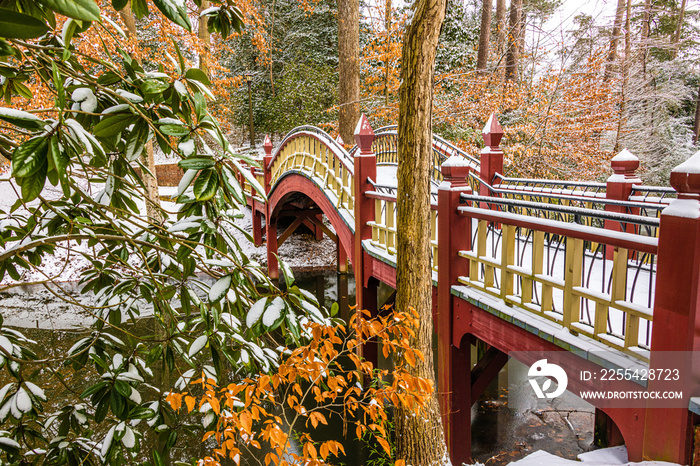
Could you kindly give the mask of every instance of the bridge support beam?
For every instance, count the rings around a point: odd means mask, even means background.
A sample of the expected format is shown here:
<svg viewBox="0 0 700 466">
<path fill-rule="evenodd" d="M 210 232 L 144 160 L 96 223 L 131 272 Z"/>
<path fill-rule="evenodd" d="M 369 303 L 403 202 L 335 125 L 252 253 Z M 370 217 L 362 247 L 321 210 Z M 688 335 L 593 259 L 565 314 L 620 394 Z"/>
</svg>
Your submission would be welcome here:
<svg viewBox="0 0 700 466">
<path fill-rule="evenodd" d="M 466 180 L 469 168 L 456 157 L 451 157 L 442 164 L 441 169 L 444 179 L 438 190 L 438 278 L 436 327 L 438 336 L 438 392 L 448 451 L 453 464 L 471 463 L 471 354 L 468 347 L 463 350 L 453 345 L 453 297 L 451 293 L 451 286 L 458 284 L 458 277 L 467 275 L 469 265 L 468 261 L 457 254 L 460 249 L 471 250 L 471 219 L 457 214 L 457 209 L 460 204 L 460 194 L 472 192 Z"/>
<path fill-rule="evenodd" d="M 267 220 L 266 225 L 267 239 L 266 243 L 267 247 L 268 276 L 272 279 L 279 279 L 279 264 L 276 256 L 274 255 L 278 254 L 278 244 L 276 220 L 271 219 L 269 214 L 266 219 Z"/>
<path fill-rule="evenodd" d="M 700 340 L 697 336 L 700 331 L 700 175 L 700 151 L 687 161 L 674 169 L 671 174 L 671 184 L 679 194 L 661 214 L 655 298 L 650 367 L 668 369 L 668 357 L 664 358 L 662 352 L 683 351 L 673 360 L 678 360 L 678 369 L 682 378 L 688 379 L 697 375 L 699 360 L 695 355 L 700 351 Z M 662 415 L 652 408 L 647 408 L 643 458 L 686 464 L 690 464 L 693 435 L 692 416 L 687 408 L 665 408 Z M 649 390 L 667 390 L 669 386 L 657 381 L 649 381 Z M 659 357 L 667 361 L 662 367 Z"/>
</svg>

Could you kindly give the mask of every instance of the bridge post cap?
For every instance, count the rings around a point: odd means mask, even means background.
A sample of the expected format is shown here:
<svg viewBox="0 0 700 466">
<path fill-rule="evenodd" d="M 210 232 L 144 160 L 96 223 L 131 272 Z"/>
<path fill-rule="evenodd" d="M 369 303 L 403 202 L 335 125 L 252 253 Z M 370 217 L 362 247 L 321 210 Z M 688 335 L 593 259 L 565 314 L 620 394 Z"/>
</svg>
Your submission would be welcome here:
<svg viewBox="0 0 700 466">
<path fill-rule="evenodd" d="M 372 144 L 374 140 L 375 134 L 365 113 L 363 113 L 357 123 L 354 133 L 354 139 L 362 154 L 367 154 L 372 153 Z"/>
<path fill-rule="evenodd" d="M 671 185 L 678 193 L 680 198 L 698 198 L 700 194 L 700 150 L 687 160 L 673 169 L 671 173 L 670 180 Z"/>
<path fill-rule="evenodd" d="M 482 131 L 482 134 L 484 141 L 485 146 L 487 146 L 493 149 L 498 149 L 504 132 L 497 118 L 496 113 L 492 113 L 484 127 Z"/>
<path fill-rule="evenodd" d="M 440 169 L 444 179 L 444 181 L 450 183 L 451 187 L 456 187 L 467 186 L 468 182 L 466 180 L 469 175 L 470 168 L 468 160 L 462 156 L 452 155 L 442 163 Z"/>
<path fill-rule="evenodd" d="M 639 158 L 626 149 L 623 149 L 622 151 L 611 159 L 611 167 L 616 175 L 622 175 L 628 178 L 634 178 L 636 170 L 639 168 L 640 164 Z"/>
<path fill-rule="evenodd" d="M 263 146 L 266 156 L 270 156 L 272 153 L 273 145 L 269 134 L 266 134 Z"/>
</svg>

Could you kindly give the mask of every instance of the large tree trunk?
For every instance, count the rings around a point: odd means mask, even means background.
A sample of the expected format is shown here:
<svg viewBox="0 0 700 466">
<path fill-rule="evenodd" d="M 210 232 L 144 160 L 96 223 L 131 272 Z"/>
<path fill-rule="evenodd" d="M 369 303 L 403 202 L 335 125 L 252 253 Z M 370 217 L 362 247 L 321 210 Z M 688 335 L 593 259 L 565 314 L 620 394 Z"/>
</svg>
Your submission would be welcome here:
<svg viewBox="0 0 700 466">
<path fill-rule="evenodd" d="M 618 0 L 616 12 L 610 43 L 606 66 L 605 65 L 604 82 L 610 79 L 615 68 L 615 64 L 617 57 L 617 50 L 625 8 L 626 0 Z"/>
<path fill-rule="evenodd" d="M 496 50 L 496 68 L 499 76 L 502 78 L 502 72 L 504 60 L 504 52 L 506 48 L 506 36 L 507 32 L 506 11 L 506 0 L 496 0 L 496 16 L 495 20 L 497 29 Z"/>
<path fill-rule="evenodd" d="M 486 69 L 488 61 L 491 25 L 491 20 L 493 0 L 483 0 L 482 9 L 481 23 L 480 36 L 478 48 L 477 63 L 476 67 L 478 71 L 483 73 Z"/>
<path fill-rule="evenodd" d="M 700 87 L 698 93 L 696 100 L 696 108 L 694 124 L 694 136 L 693 141 L 696 145 L 700 136 Z"/>
<path fill-rule="evenodd" d="M 629 67 L 631 59 L 631 0 L 627 0 L 626 6 L 625 23 L 625 56 L 623 64 L 623 76 L 620 107 L 619 113 L 617 130 L 614 151 L 616 153 L 620 151 L 620 140 L 624 125 L 624 115 L 626 108 L 626 103 L 629 73 Z"/>
<path fill-rule="evenodd" d="M 520 44 L 521 22 L 522 6 L 523 0 L 511 0 L 509 19 L 508 46 L 506 61 L 506 70 L 505 74 L 506 80 L 516 82 L 518 77 L 518 66 L 520 51 Z"/>
<path fill-rule="evenodd" d="M 680 40 L 684 18 L 684 16 L 687 4 L 687 0 L 682 0 L 679 13 L 677 22 L 676 29 L 672 38 L 672 57 L 675 58 L 678 52 L 680 44 Z"/>
<path fill-rule="evenodd" d="M 640 36 L 640 54 L 641 56 L 642 70 L 644 74 L 646 71 L 646 66 L 648 50 L 649 46 L 650 34 L 651 8 L 651 0 L 645 0 L 643 14 L 641 31 Z"/>
<path fill-rule="evenodd" d="M 416 0 L 413 4 L 414 14 L 404 36 L 401 66 L 402 82 L 399 89 L 400 102 L 398 126 L 398 150 L 397 287 L 396 306 L 401 312 L 413 308 L 419 313 L 420 327 L 409 343 L 424 354 L 424 360 L 417 359 L 412 375 L 435 380 L 432 347 L 432 288 L 430 226 L 430 179 L 432 154 L 432 122 L 434 67 L 437 45 L 441 27 L 445 16 L 446 0 Z M 397 407 L 395 418 L 397 457 L 414 466 L 429 466 L 442 464 L 447 452 L 437 396 L 434 392 L 424 412 L 417 416 L 401 406 Z"/>
<path fill-rule="evenodd" d="M 385 107 L 389 107 L 389 87 L 390 65 L 390 59 L 389 59 L 391 47 L 391 27 L 392 5 L 392 0 L 386 0 L 385 13 L 386 46 L 385 73 L 384 79 Z"/>
<path fill-rule="evenodd" d="M 354 128 L 359 118 L 359 0 L 338 0 L 339 82 L 339 132 L 343 141 L 354 141 Z"/>
<path fill-rule="evenodd" d="M 209 57 L 210 47 L 210 34 L 207 26 L 208 18 L 204 17 L 200 17 L 198 23 L 198 36 L 201 42 L 203 49 L 199 56 L 199 68 L 208 75 L 209 73 L 209 69 L 207 63 Z M 202 0 L 198 13 L 200 13 L 210 7 L 210 0 Z"/>
<path fill-rule="evenodd" d="M 147 167 L 150 174 L 144 171 L 142 175 L 146 191 L 146 212 L 148 217 L 153 220 L 159 222 L 162 220 L 160 212 L 156 206 L 160 206 L 159 194 L 154 154 L 153 141 L 151 140 L 146 143 L 146 148 L 141 157 L 142 164 Z M 138 42 L 136 25 L 134 16 L 129 1 L 126 6 L 118 12 L 127 29 L 126 33 L 128 38 L 133 39 L 138 48 Z"/>
</svg>

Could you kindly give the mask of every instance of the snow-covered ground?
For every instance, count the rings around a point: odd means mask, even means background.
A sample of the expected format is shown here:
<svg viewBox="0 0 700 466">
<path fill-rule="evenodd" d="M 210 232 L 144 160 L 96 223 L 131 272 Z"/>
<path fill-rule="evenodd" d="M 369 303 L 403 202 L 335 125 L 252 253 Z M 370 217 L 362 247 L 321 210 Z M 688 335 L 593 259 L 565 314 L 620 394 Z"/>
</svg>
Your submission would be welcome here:
<svg viewBox="0 0 700 466">
<path fill-rule="evenodd" d="M 672 466 L 677 464 L 659 461 L 629 462 L 626 448 L 625 446 L 596 450 L 578 455 L 579 461 L 570 460 L 564 459 L 543 451 L 537 451 L 520 460 L 510 463 L 511 466 L 611 466 L 615 465 L 634 466 Z"/>
</svg>

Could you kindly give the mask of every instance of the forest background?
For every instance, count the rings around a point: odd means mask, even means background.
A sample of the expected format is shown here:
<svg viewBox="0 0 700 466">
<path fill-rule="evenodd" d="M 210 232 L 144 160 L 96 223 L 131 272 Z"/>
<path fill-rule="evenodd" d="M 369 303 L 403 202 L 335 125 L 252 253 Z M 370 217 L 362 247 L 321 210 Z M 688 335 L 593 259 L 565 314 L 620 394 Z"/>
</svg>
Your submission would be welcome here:
<svg viewBox="0 0 700 466">
<path fill-rule="evenodd" d="M 697 46 L 699 9 L 689 0 L 610 0 L 591 14 L 579 12 L 571 0 L 473 0 L 449 0 L 439 43 L 435 80 L 434 130 L 476 156 L 483 144 L 479 131 L 492 112 L 497 112 L 506 132 L 504 140 L 506 174 L 550 178 L 604 180 L 608 173 L 608 160 L 625 147 L 642 160 L 642 179 L 649 184 L 667 184 L 668 171 L 695 152 L 699 129 L 698 90 L 700 83 L 700 58 Z M 235 144 L 248 142 L 249 103 L 245 75 L 251 76 L 253 127 L 259 140 L 268 132 L 276 141 L 297 125 L 319 125 L 336 137 L 340 104 L 339 88 L 338 31 L 338 3 L 332 0 L 242 0 L 235 3 L 242 14 L 223 27 L 222 34 L 210 34 L 205 26 L 207 15 L 216 15 L 217 6 L 188 4 L 191 18 L 205 12 L 193 34 L 166 20 L 157 10 L 116 14 L 105 0 L 102 11 L 131 33 L 128 46 L 148 66 L 156 67 L 170 56 L 176 41 L 186 58 L 207 68 L 215 99 L 210 107 Z M 374 127 L 396 124 L 402 35 L 409 10 L 406 4 L 385 0 L 362 2 L 360 10 L 360 84 L 359 111 L 366 113 Z M 91 53 L 100 53 L 100 41 L 90 35 L 83 35 L 78 46 Z M 35 101 L 43 96 L 26 81 Z M 34 106 L 20 97 L 15 97 L 15 105 Z M 245 27 L 238 33 L 235 26 L 240 19 Z M 3 88 L 19 81 L 3 80 Z M 123 23 L 130 15 L 132 24 Z M 166 36 L 177 40 L 163 41 Z"/>
</svg>

